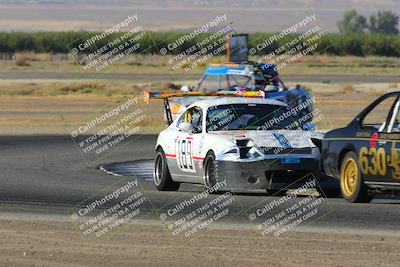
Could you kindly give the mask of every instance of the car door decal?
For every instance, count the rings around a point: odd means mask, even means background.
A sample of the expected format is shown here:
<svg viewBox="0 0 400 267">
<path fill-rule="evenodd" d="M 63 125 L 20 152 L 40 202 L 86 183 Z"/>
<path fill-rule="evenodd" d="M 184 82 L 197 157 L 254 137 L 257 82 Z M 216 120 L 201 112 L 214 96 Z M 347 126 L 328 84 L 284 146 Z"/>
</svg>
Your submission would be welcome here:
<svg viewBox="0 0 400 267">
<path fill-rule="evenodd" d="M 376 148 L 376 144 L 377 144 L 379 138 L 379 134 L 376 132 L 372 134 L 369 141 L 371 149 L 372 148 Z"/>
<path fill-rule="evenodd" d="M 196 172 L 195 165 L 193 161 L 193 139 L 191 138 L 177 138 L 175 143 L 175 147 L 177 164 L 180 170 L 184 172 L 189 172 L 194 173 Z"/>
<path fill-rule="evenodd" d="M 366 175 L 370 174 L 371 175 L 377 175 L 379 172 L 379 175 L 384 176 L 386 175 L 387 169 L 387 160 L 390 161 L 391 157 L 388 155 L 386 158 L 386 152 L 384 148 L 382 147 L 378 148 L 378 149 L 374 147 L 369 148 L 365 147 L 361 147 L 359 153 L 359 163 L 361 172 Z M 371 158 L 370 162 L 369 158 Z"/>
<path fill-rule="evenodd" d="M 400 179 L 400 150 L 398 147 L 398 143 L 400 142 L 394 141 L 393 140 L 391 148 L 391 152 L 390 157 L 388 155 L 388 163 L 387 161 L 388 167 L 390 167 L 392 170 L 392 178 L 395 180 L 399 181 Z"/>
</svg>

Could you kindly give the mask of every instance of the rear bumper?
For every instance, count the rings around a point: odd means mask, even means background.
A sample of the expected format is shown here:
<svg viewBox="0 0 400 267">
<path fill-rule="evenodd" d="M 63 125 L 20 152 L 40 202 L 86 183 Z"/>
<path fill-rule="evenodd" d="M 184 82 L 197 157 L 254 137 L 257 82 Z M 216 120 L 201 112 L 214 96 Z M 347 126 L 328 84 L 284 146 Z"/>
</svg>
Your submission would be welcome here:
<svg viewBox="0 0 400 267">
<path fill-rule="evenodd" d="M 259 161 L 247 162 L 217 161 L 217 173 L 218 181 L 226 180 L 227 185 L 227 189 L 281 189 L 289 186 L 290 185 L 296 188 L 296 182 L 307 175 L 313 174 L 315 178 L 320 176 L 319 158 L 299 158 L 299 163 L 284 163 L 284 158 L 278 158 L 274 159 L 268 159 Z"/>
</svg>

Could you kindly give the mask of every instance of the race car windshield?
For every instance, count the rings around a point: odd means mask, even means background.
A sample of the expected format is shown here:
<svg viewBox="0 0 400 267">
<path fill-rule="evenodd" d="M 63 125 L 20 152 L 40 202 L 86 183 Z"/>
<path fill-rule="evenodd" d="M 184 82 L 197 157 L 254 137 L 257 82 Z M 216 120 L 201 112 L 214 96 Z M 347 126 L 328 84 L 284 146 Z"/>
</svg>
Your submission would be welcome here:
<svg viewBox="0 0 400 267">
<path fill-rule="evenodd" d="M 251 77 L 243 75 L 233 75 L 230 74 L 226 75 L 209 75 L 205 76 L 203 80 L 200 83 L 196 91 L 203 92 L 214 92 L 224 90 L 236 90 L 245 87 L 247 88 L 251 86 Z"/>
<path fill-rule="evenodd" d="M 208 108 L 207 117 L 207 131 L 243 130 L 276 130 L 287 129 L 292 130 L 299 129 L 300 125 L 299 119 L 296 114 L 291 114 L 288 107 L 284 106 L 261 104 L 233 104 L 229 105 L 221 105 Z"/>
</svg>

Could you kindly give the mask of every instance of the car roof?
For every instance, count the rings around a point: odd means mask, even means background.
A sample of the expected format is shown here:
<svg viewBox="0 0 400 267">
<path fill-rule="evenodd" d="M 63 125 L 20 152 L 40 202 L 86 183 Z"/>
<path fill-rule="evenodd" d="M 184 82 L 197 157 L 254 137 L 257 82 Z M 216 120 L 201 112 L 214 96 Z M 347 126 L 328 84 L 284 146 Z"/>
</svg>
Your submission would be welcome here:
<svg viewBox="0 0 400 267">
<path fill-rule="evenodd" d="M 214 76 L 226 75 L 230 74 L 231 75 L 237 75 L 250 76 L 254 73 L 250 65 L 230 64 L 213 64 L 209 66 L 208 66 L 204 73 L 204 75 L 212 75 L 210 76 L 216 75 Z"/>
<path fill-rule="evenodd" d="M 203 97 L 203 99 L 195 102 L 191 104 L 188 108 L 195 106 L 205 109 L 214 106 L 230 104 L 263 104 L 270 105 L 287 106 L 286 104 L 280 101 L 271 99 L 257 98 L 234 97 L 233 97 L 207 97 L 205 100 Z"/>
</svg>

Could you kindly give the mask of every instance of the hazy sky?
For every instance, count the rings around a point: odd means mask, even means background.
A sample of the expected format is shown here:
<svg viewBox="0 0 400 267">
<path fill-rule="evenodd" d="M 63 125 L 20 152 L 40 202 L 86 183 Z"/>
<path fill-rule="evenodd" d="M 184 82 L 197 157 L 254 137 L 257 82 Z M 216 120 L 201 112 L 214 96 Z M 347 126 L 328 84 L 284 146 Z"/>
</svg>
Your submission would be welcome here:
<svg viewBox="0 0 400 267">
<path fill-rule="evenodd" d="M 379 10 L 391 10 L 400 15 L 400 0 L 293 0 L 282 1 L 276 0 L 192 0 L 158 0 L 154 1 L 144 0 L 90 0 L 86 1 L 66 0 L 27 1 L 23 0 L 0 0 L 0 31 L 29 31 L 48 30 L 52 31 L 73 30 L 102 30 L 119 21 L 128 15 L 134 12 L 138 14 L 140 24 L 149 30 L 162 31 L 188 30 L 205 23 L 217 15 L 225 14 L 238 32 L 277 32 L 301 19 L 306 15 L 316 13 L 316 23 L 327 32 L 337 32 L 336 22 L 341 18 L 346 10 L 355 9 L 360 13 L 367 16 Z"/>
</svg>

